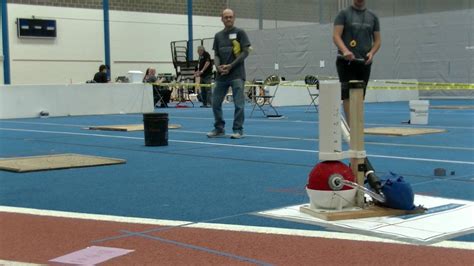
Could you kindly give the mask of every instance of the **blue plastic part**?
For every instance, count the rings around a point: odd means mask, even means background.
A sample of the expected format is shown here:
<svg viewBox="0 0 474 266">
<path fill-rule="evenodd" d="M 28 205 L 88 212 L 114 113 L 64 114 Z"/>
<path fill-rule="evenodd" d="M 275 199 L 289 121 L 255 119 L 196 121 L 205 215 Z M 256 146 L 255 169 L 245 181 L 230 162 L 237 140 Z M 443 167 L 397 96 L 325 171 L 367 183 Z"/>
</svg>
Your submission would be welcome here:
<svg viewBox="0 0 474 266">
<path fill-rule="evenodd" d="M 385 196 L 386 201 L 383 205 L 390 208 L 406 210 L 412 210 L 415 208 L 414 201 L 414 193 L 410 184 L 404 181 L 404 177 L 390 171 L 389 173 L 381 177 L 382 185 L 382 191 Z"/>
</svg>

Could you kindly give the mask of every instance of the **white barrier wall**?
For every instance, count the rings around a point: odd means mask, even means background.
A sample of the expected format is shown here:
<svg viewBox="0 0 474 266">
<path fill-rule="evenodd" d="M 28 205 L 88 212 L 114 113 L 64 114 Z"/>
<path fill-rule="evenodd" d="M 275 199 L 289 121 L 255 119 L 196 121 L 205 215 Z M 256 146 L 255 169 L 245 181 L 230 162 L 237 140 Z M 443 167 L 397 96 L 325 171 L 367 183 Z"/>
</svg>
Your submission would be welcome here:
<svg viewBox="0 0 474 266">
<path fill-rule="evenodd" d="M 0 84 L 4 84 L 4 73 L 3 58 L 4 60 L 3 56 L 0 56 Z"/>
<path fill-rule="evenodd" d="M 272 104 L 275 106 L 292 106 L 309 105 L 312 99 L 309 94 L 308 90 L 304 87 L 301 86 L 305 82 L 301 81 L 294 83 L 300 86 L 298 86 L 285 85 L 283 84 L 279 86 Z M 368 89 L 366 92 L 365 101 L 366 103 L 373 102 L 389 102 L 400 101 L 419 100 L 419 90 L 376 90 Z M 393 86 L 393 84 L 387 84 L 382 81 L 370 81 L 368 85 L 370 87 L 382 87 Z M 268 87 L 269 95 L 273 95 L 276 87 Z M 339 84 L 339 81 L 321 81 L 321 83 L 331 84 L 335 83 Z M 318 104 L 319 100 L 315 100 L 316 104 Z M 312 88 L 311 88 L 312 92 L 316 91 Z M 410 86 L 408 85 L 399 85 L 402 86 Z"/>
<path fill-rule="evenodd" d="M 49 116 L 63 116 L 86 115 L 109 114 L 138 113 L 154 112 L 152 86 L 140 83 L 134 84 L 109 84 L 80 84 L 58 85 L 6 85 L 0 86 L 0 119 L 25 118 L 38 117 L 41 111 L 49 112 Z"/>
</svg>

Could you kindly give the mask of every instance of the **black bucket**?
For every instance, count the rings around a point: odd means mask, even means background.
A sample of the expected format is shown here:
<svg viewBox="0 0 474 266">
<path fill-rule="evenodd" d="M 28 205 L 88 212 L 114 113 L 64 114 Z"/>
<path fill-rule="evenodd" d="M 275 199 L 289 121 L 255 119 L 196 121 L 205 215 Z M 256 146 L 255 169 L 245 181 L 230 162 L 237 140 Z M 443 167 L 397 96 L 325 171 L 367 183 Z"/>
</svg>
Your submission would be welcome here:
<svg viewBox="0 0 474 266">
<path fill-rule="evenodd" d="M 145 145 L 148 146 L 168 146 L 168 113 L 144 113 L 143 116 L 144 127 Z"/>
</svg>

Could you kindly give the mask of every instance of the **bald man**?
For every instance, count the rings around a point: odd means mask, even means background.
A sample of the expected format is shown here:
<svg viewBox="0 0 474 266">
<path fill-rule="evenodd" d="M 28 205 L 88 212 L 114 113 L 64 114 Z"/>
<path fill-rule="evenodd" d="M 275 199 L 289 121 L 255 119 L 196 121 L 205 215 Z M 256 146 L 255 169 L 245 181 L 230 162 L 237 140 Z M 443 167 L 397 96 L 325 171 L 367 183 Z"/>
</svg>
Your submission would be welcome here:
<svg viewBox="0 0 474 266">
<path fill-rule="evenodd" d="M 215 86 L 213 91 L 212 106 L 214 117 L 214 129 L 206 135 L 210 138 L 225 137 L 225 122 L 223 118 L 222 104 L 230 86 L 232 88 L 233 98 L 235 108 L 231 139 L 239 139 L 243 137 L 244 109 L 245 104 L 244 91 L 244 84 L 246 77 L 244 62 L 249 53 L 250 46 L 250 42 L 245 31 L 234 26 L 235 18 L 234 12 L 230 9 L 224 9 L 221 15 L 221 20 L 224 25 L 224 29 L 215 34 L 213 49 L 215 53 L 214 61 L 217 71 Z"/>
</svg>

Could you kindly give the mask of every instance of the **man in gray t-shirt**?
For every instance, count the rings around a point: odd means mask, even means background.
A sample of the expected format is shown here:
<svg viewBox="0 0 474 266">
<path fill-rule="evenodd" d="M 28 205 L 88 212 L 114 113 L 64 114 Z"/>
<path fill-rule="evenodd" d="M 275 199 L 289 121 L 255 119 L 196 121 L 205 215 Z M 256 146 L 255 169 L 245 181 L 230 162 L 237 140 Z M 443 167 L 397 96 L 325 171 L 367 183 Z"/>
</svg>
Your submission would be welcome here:
<svg viewBox="0 0 474 266">
<path fill-rule="evenodd" d="M 366 9 L 365 4 L 365 0 L 353 0 L 353 4 L 347 8 L 339 12 L 334 21 L 333 40 L 338 49 L 338 57 L 336 63 L 338 73 L 341 84 L 341 94 L 343 102 L 344 111 L 347 121 L 349 121 L 349 95 L 348 82 L 351 80 L 363 80 L 367 84 L 370 76 L 371 66 L 374 56 L 381 46 L 380 27 L 378 17 L 372 12 Z"/>
<path fill-rule="evenodd" d="M 217 69 L 216 83 L 213 92 L 212 104 L 215 121 L 213 130 L 206 135 L 211 138 L 225 136 L 225 122 L 223 118 L 222 107 L 222 103 L 230 86 L 232 89 L 234 106 L 235 106 L 232 139 L 239 139 L 243 137 L 244 109 L 245 104 L 244 91 L 244 84 L 246 77 L 244 62 L 249 53 L 250 46 L 250 42 L 245 31 L 234 26 L 235 17 L 234 12 L 230 9 L 225 9 L 222 13 L 221 19 L 225 27 L 224 29 L 215 34 L 213 49 L 215 53 L 214 62 Z"/>
</svg>

